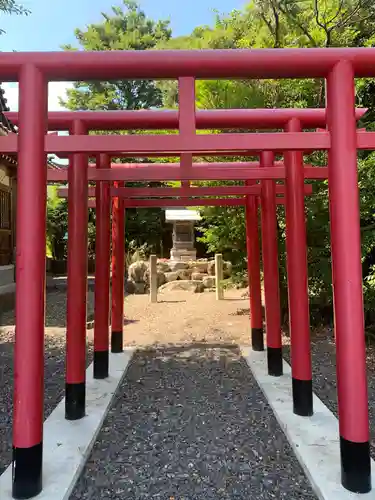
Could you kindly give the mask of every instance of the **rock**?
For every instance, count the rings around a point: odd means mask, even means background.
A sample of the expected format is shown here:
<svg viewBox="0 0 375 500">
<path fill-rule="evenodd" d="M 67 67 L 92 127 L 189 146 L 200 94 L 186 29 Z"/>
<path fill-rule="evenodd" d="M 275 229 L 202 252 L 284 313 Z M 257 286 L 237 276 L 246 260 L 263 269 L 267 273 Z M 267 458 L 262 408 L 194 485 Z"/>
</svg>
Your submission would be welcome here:
<svg viewBox="0 0 375 500">
<path fill-rule="evenodd" d="M 209 261 L 207 271 L 209 275 L 214 276 L 215 276 L 215 261 Z"/>
<path fill-rule="evenodd" d="M 157 286 L 159 287 L 167 282 L 167 280 L 164 272 L 160 271 L 157 271 Z M 150 283 L 150 278 L 149 267 L 144 274 L 145 282 L 146 286 L 149 287 Z"/>
<path fill-rule="evenodd" d="M 202 281 L 190 280 L 180 280 L 176 281 L 172 281 L 161 286 L 159 290 L 162 294 L 164 292 L 179 291 L 188 291 L 194 293 L 200 293 L 204 292 L 204 287 Z"/>
<path fill-rule="evenodd" d="M 211 276 L 205 276 L 207 277 L 203 278 L 203 285 L 205 288 L 206 289 L 211 289 L 215 287 L 216 283 L 215 277 Z"/>
<path fill-rule="evenodd" d="M 157 267 L 158 271 L 165 273 L 170 271 L 170 267 L 168 262 L 162 261 L 158 261 L 157 263 Z"/>
<path fill-rule="evenodd" d="M 232 272 L 232 263 L 228 261 L 223 261 L 223 270 L 224 278 L 228 278 L 231 276 Z M 213 260 L 208 263 L 208 274 L 212 276 L 215 276 L 215 261 Z"/>
<path fill-rule="evenodd" d="M 125 284 L 125 292 L 129 294 L 135 294 L 136 287 L 134 282 L 130 280 L 127 280 Z"/>
<path fill-rule="evenodd" d="M 207 274 L 198 272 L 194 272 L 193 274 L 192 272 L 191 279 L 193 280 L 197 280 L 201 281 L 208 276 Z"/>
<path fill-rule="evenodd" d="M 179 275 L 180 271 L 175 271 L 173 272 L 168 272 L 164 273 L 166 280 L 167 284 L 168 283 L 172 281 L 176 281 L 179 279 Z"/>
<path fill-rule="evenodd" d="M 125 284 L 125 289 L 126 293 L 131 294 L 145 294 L 147 291 L 147 286 L 145 282 L 135 282 L 131 280 L 127 280 Z"/>
<path fill-rule="evenodd" d="M 190 263 L 190 266 L 193 270 L 193 272 L 202 273 L 203 273 L 207 274 L 208 270 L 208 261 L 197 261 Z"/>
<path fill-rule="evenodd" d="M 192 276 L 192 270 L 190 269 L 183 269 L 178 271 L 177 270 L 178 275 L 178 279 L 183 280 L 190 280 Z"/>
<path fill-rule="evenodd" d="M 144 261 L 138 261 L 133 263 L 129 266 L 128 275 L 130 280 L 136 283 L 142 283 L 146 282 L 145 275 L 146 272 L 148 268 L 148 264 Z"/>
<path fill-rule="evenodd" d="M 146 292 L 146 284 L 143 282 L 136 282 L 135 285 L 135 294 L 145 294 Z"/>
<path fill-rule="evenodd" d="M 158 288 L 167 282 L 165 275 L 165 273 L 161 271 L 158 271 L 157 274 L 157 278 Z"/>
<path fill-rule="evenodd" d="M 169 263 L 169 267 L 171 271 L 175 271 L 188 269 L 189 268 L 189 264 L 187 262 L 175 261 L 170 261 Z"/>
</svg>

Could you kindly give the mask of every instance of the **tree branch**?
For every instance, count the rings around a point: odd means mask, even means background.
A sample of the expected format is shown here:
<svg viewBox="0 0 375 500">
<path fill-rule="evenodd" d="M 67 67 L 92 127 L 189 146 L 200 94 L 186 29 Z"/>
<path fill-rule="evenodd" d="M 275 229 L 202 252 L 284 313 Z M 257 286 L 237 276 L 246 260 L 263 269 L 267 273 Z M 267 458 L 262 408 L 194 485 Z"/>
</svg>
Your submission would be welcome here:
<svg viewBox="0 0 375 500">
<path fill-rule="evenodd" d="M 288 17 L 289 22 L 293 23 L 296 27 L 300 29 L 302 32 L 309 40 L 314 47 L 315 47 L 319 46 L 315 40 L 309 32 L 307 28 L 302 24 L 298 21 L 298 16 L 294 16 L 292 12 L 288 9 L 287 5 L 286 3 L 284 7 L 280 1 L 279 7 L 280 11 L 287 17 Z"/>
</svg>

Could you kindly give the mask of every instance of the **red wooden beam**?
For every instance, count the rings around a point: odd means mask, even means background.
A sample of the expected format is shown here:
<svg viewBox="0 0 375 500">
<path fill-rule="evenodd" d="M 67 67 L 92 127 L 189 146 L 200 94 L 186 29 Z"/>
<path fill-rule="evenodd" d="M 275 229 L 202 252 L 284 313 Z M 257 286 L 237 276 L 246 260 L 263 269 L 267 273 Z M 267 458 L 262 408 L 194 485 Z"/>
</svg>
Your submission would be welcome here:
<svg viewBox="0 0 375 500">
<path fill-rule="evenodd" d="M 190 159 L 189 163 L 183 166 L 183 162 L 152 162 L 148 163 L 144 162 L 138 163 L 111 163 L 111 168 L 131 168 L 135 169 L 138 168 L 142 169 L 149 168 L 157 168 L 161 169 L 170 168 L 216 168 L 220 169 L 235 168 L 257 168 L 261 165 L 259 161 L 231 162 L 192 162 Z M 283 161 L 276 161 L 275 166 L 281 167 L 285 166 Z M 96 163 L 89 163 L 88 168 L 96 168 Z M 304 167 L 312 167 L 312 164 L 304 164 Z"/>
<path fill-rule="evenodd" d="M 99 153 L 104 151 L 113 154 L 125 152 L 130 156 L 145 156 L 149 153 L 167 152 L 172 155 L 187 152 L 205 154 L 221 151 L 236 155 L 242 151 L 260 151 L 268 149 L 275 151 L 282 151 L 294 149 L 305 151 L 325 150 L 330 148 L 329 132 L 306 132 L 302 133 L 270 133 L 248 134 L 241 133 L 235 134 L 205 134 L 189 136 L 177 135 L 138 135 L 70 136 L 46 136 L 46 153 L 72 153 L 76 152 L 89 153 Z"/>
<path fill-rule="evenodd" d="M 229 162 L 194 162 L 190 161 L 184 167 L 182 162 L 152 162 L 148 163 L 144 162 L 140 163 L 111 163 L 111 168 L 116 169 L 146 169 L 142 172 L 147 172 L 147 169 L 159 169 L 159 171 L 177 171 L 177 169 L 183 169 L 187 170 L 188 168 L 209 169 L 216 169 L 224 171 L 228 169 L 240 169 L 259 168 L 260 164 L 259 161 Z M 280 167 L 284 167 L 284 162 L 282 161 L 275 162 L 275 166 Z M 88 168 L 96 168 L 96 163 L 89 163 Z M 304 164 L 304 168 L 313 167 L 313 164 Z"/>
<path fill-rule="evenodd" d="M 99 171 L 96 169 L 88 169 L 88 180 L 92 182 L 102 180 L 113 181 L 174 181 L 189 180 L 193 181 L 226 180 L 242 180 L 251 179 L 255 180 L 268 179 L 285 179 L 285 171 L 284 167 L 241 169 L 226 169 L 212 168 L 202 169 L 197 167 L 190 169 L 188 174 L 184 174 L 179 168 L 166 167 L 162 170 L 156 169 L 152 167 L 142 169 L 138 168 L 134 169 L 124 167 Z M 304 170 L 305 179 L 314 179 L 319 180 L 328 178 L 328 167 L 305 167 Z M 68 182 L 67 170 L 58 170 L 48 169 L 47 176 L 47 181 L 50 183 Z"/>
<path fill-rule="evenodd" d="M 44 52 L 0 52 L 1 81 L 18 81 L 21 68 L 27 65 L 38 67 L 50 81 L 60 81 L 138 79 L 174 79 L 184 76 L 213 79 L 222 78 L 253 78 L 258 79 L 281 78 L 324 78 L 341 59 L 353 64 L 354 77 L 375 77 L 375 50 L 371 48 L 289 48 L 275 50 L 271 49 L 212 50 L 136 51 L 78 51 Z"/>
<path fill-rule="evenodd" d="M 207 199 L 209 198 L 201 199 L 184 199 L 180 200 L 176 199 L 158 199 L 160 200 L 152 199 L 128 199 L 124 200 L 124 204 L 125 208 L 158 208 L 179 207 L 222 206 L 243 206 L 246 201 L 246 197 L 241 198 L 225 198 Z M 285 201 L 285 197 L 281 196 L 276 198 L 276 205 L 284 205 Z M 96 204 L 95 199 L 89 199 L 88 202 L 89 208 L 95 208 Z"/>
<path fill-rule="evenodd" d="M 303 132 L 299 133 L 217 134 L 203 134 L 191 136 L 175 135 L 117 135 L 63 136 L 45 135 L 45 152 L 54 154 L 69 153 L 81 153 L 96 154 L 104 152 L 114 156 L 119 153 L 123 155 L 125 151 L 128 156 L 143 156 L 147 157 L 150 153 L 155 154 L 165 153 L 171 156 L 178 155 L 182 153 L 211 154 L 218 152 L 225 152 L 229 155 L 237 156 L 240 151 L 254 151 L 271 150 L 281 152 L 287 150 L 300 150 L 305 151 L 326 150 L 330 148 L 329 132 Z M 17 153 L 17 134 L 11 134 L 0 138 L 0 151 L 4 153 Z M 372 141 L 375 150 L 375 135 Z M 367 135 L 371 133 L 358 133 Z"/>
<path fill-rule="evenodd" d="M 187 198 L 192 197 L 215 196 L 229 196 L 252 195 L 261 195 L 261 185 L 256 185 L 252 186 L 228 186 L 206 187 L 189 187 L 165 188 L 161 187 L 153 188 L 111 188 L 111 196 L 125 198 L 152 197 L 175 197 L 175 196 Z M 64 198 L 68 197 L 69 188 L 62 188 L 58 190 L 58 196 Z M 281 185 L 276 185 L 276 194 L 285 194 L 285 186 Z M 305 194 L 312 194 L 312 184 L 305 184 Z M 95 188 L 89 188 L 88 193 L 89 197 L 95 197 Z"/>
<path fill-rule="evenodd" d="M 292 118 L 298 118 L 304 128 L 313 128 L 324 127 L 326 123 L 326 110 L 322 108 L 312 109 L 300 109 L 239 109 L 217 110 L 196 110 L 196 129 L 265 129 L 282 128 Z M 151 130 L 158 129 L 171 130 L 178 129 L 178 111 L 166 110 L 141 110 L 135 111 L 61 111 L 48 113 L 48 126 L 50 130 L 70 130 L 73 121 L 78 119 L 84 123 L 89 130 Z M 5 114 L 16 126 L 19 122 L 18 112 L 6 112 Z M 367 109 L 363 108 L 356 108 L 356 119 L 358 120 L 366 113 Z"/>
<path fill-rule="evenodd" d="M 176 156 L 184 152 L 198 155 L 209 154 L 217 156 L 238 156 L 238 154 L 251 156 L 255 152 L 272 149 L 277 152 L 291 150 L 310 151 L 330 149 L 329 132 L 303 132 L 299 133 L 217 134 L 202 134 L 191 137 L 175 135 L 145 135 L 133 136 L 121 135 L 73 136 L 56 136 L 48 133 L 45 138 L 45 153 L 56 154 L 62 157 L 72 153 L 81 153 L 96 154 L 103 150 L 114 157 L 119 156 L 149 157 L 156 156 Z M 14 154 L 18 152 L 17 134 L 11 134 L 0 137 L 0 149 L 2 153 Z M 361 132 L 357 133 L 357 148 L 363 150 L 375 150 L 375 132 Z"/>
<path fill-rule="evenodd" d="M 164 154 L 171 156 L 179 155 L 183 152 L 190 152 L 197 155 L 208 154 L 214 154 L 224 152 L 228 155 L 237 155 L 244 152 L 256 152 L 266 150 L 281 152 L 289 150 L 310 151 L 330 149 L 330 143 L 329 132 L 301 132 L 299 133 L 219 134 L 204 134 L 192 136 L 166 135 L 113 135 L 79 136 L 65 136 L 45 135 L 45 152 L 54 154 L 69 153 L 87 153 L 95 154 L 104 151 L 114 157 L 118 154 L 130 156 L 146 157 L 153 154 L 158 156 Z M 0 152 L 14 154 L 18 152 L 17 134 L 11 134 L 0 137 Z M 357 149 L 375 149 L 375 132 L 357 132 Z"/>
</svg>

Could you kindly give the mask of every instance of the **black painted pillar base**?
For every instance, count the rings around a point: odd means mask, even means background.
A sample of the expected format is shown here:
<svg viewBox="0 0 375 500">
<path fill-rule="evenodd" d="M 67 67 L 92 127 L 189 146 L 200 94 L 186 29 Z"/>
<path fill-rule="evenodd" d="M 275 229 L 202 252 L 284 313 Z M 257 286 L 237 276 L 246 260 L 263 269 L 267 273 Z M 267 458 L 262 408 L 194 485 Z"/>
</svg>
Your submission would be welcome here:
<svg viewBox="0 0 375 500">
<path fill-rule="evenodd" d="M 340 436 L 341 468 L 341 480 L 343 487 L 352 492 L 364 494 L 371 491 L 371 473 L 370 450 L 369 442 L 364 442 L 360 443 L 349 441 Z"/>
<path fill-rule="evenodd" d="M 283 364 L 282 351 L 282 347 L 277 348 L 267 347 L 267 358 L 268 370 L 268 374 L 272 376 L 283 376 Z"/>
<path fill-rule="evenodd" d="M 123 331 L 121 330 L 119 331 L 112 331 L 111 336 L 111 352 L 114 353 L 122 353 L 123 351 Z"/>
<path fill-rule="evenodd" d="M 106 351 L 94 351 L 93 362 L 93 375 L 94 379 L 103 379 L 108 377 L 109 373 L 109 354 L 108 350 Z"/>
<path fill-rule="evenodd" d="M 65 418 L 68 420 L 77 420 L 83 418 L 85 415 L 85 405 L 86 385 L 85 381 L 81 383 L 66 383 L 65 390 Z"/>
<path fill-rule="evenodd" d="M 264 351 L 264 345 L 263 328 L 252 328 L 251 330 L 251 334 L 252 348 L 254 351 Z"/>
<path fill-rule="evenodd" d="M 293 410 L 294 414 L 301 416 L 307 417 L 313 415 L 313 401 L 312 380 L 300 380 L 292 377 Z"/>
<path fill-rule="evenodd" d="M 12 470 L 12 494 L 13 498 L 20 500 L 33 498 L 39 494 L 42 490 L 42 473 L 43 451 L 43 444 L 42 442 L 30 448 L 17 448 L 13 447 Z"/>
</svg>

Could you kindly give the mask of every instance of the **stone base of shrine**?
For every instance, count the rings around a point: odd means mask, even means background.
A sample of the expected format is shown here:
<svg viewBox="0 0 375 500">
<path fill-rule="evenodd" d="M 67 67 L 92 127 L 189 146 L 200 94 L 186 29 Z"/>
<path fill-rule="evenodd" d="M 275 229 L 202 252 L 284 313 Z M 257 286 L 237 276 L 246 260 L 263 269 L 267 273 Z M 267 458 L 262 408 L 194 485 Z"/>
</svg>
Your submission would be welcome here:
<svg viewBox="0 0 375 500">
<path fill-rule="evenodd" d="M 193 260 L 196 260 L 197 256 L 196 250 L 195 249 L 191 250 L 183 249 L 176 249 L 172 248 L 170 252 L 170 260 L 175 261 L 181 261 L 185 262 Z"/>
</svg>

